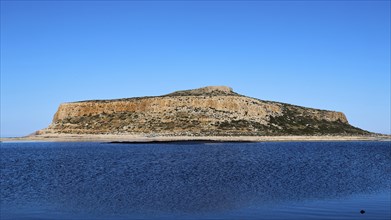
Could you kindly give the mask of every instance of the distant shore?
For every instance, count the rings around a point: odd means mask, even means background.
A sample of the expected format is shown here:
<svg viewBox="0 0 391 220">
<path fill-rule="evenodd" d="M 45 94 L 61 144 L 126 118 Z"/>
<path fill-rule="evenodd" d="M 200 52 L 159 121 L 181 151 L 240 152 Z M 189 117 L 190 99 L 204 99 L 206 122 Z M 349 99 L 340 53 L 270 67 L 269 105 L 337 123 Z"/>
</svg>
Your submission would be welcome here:
<svg viewBox="0 0 391 220">
<path fill-rule="evenodd" d="M 303 141 L 391 141 L 391 135 L 365 136 L 153 136 L 155 137 L 136 135 L 125 135 L 103 134 L 94 135 L 90 134 L 47 134 L 45 135 L 35 135 L 23 137 L 1 138 L 1 142 L 117 142 L 135 143 L 164 142 L 187 141 L 198 141 L 229 142 L 280 142 Z"/>
</svg>

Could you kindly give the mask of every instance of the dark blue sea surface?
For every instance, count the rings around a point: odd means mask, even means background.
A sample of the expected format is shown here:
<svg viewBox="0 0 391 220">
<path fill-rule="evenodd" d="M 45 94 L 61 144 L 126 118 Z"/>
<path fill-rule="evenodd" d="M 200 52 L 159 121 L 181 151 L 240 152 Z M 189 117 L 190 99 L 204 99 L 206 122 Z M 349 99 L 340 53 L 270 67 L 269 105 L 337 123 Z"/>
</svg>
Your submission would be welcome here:
<svg viewBox="0 0 391 220">
<path fill-rule="evenodd" d="M 391 219 L 391 149 L 390 142 L 300 142 L 266 143 L 191 143 L 127 144 L 93 143 L 1 143 L 0 184 L 1 188 L 0 219 Z M 365 210 L 364 215 L 359 212 Z"/>
</svg>

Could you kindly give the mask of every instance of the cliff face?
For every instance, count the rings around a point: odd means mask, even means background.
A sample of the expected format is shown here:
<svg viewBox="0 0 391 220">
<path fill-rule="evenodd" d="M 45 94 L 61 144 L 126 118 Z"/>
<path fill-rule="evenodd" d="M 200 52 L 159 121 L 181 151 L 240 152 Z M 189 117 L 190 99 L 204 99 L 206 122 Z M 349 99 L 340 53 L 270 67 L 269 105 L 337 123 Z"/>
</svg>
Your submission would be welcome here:
<svg viewBox="0 0 391 220">
<path fill-rule="evenodd" d="M 60 105 L 49 128 L 42 130 L 41 133 L 114 134 L 139 134 L 162 135 L 291 135 L 360 134 L 367 134 L 367 132 L 349 125 L 345 115 L 339 112 L 319 110 L 275 102 L 263 101 L 234 93 L 230 87 L 205 87 L 200 89 L 179 91 L 164 96 L 122 99 L 116 100 L 101 100 L 66 103 Z"/>
</svg>

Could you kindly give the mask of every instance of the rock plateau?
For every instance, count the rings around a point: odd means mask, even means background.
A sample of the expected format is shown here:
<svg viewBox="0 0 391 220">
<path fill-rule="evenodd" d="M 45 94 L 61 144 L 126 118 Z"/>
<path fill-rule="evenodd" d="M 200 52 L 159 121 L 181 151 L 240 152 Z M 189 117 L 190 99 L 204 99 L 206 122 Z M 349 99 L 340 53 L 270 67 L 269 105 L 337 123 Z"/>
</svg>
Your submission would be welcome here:
<svg viewBox="0 0 391 220">
<path fill-rule="evenodd" d="M 129 134 L 159 136 L 254 136 L 303 135 L 367 135 L 371 133 L 361 129 L 351 126 L 342 112 L 329 111 L 303 107 L 283 103 L 260 100 L 235 93 L 231 88 L 224 86 L 210 86 L 198 89 L 179 91 L 162 96 L 129 98 L 112 100 L 96 100 L 67 103 L 61 104 L 54 116 L 52 123 L 48 128 L 38 131 L 38 134 Z"/>
</svg>

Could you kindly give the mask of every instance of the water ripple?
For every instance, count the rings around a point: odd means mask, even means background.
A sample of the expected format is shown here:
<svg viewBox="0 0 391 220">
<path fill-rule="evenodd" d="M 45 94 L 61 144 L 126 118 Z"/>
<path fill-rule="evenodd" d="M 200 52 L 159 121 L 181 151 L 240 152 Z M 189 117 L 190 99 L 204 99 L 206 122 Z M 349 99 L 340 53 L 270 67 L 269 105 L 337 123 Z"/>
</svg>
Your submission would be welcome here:
<svg viewBox="0 0 391 220">
<path fill-rule="evenodd" d="M 345 198 L 361 194 L 372 194 L 383 191 L 389 192 L 391 184 L 391 149 L 389 143 L 383 142 L 299 142 L 295 143 L 252 143 L 196 144 L 189 145 L 175 144 L 134 144 L 130 145 L 95 143 L 1 143 L 1 207 L 2 217 L 14 217 L 24 209 L 26 214 L 35 210 L 41 210 L 41 215 L 50 213 L 56 218 L 100 217 L 105 216 L 130 218 L 182 217 L 223 215 L 234 210 L 243 210 L 249 207 L 277 207 L 281 204 Z M 323 211 L 319 209 L 318 215 L 322 215 Z M 259 213 L 251 217 L 259 218 Z M 39 212 L 36 216 L 42 217 Z"/>
</svg>

